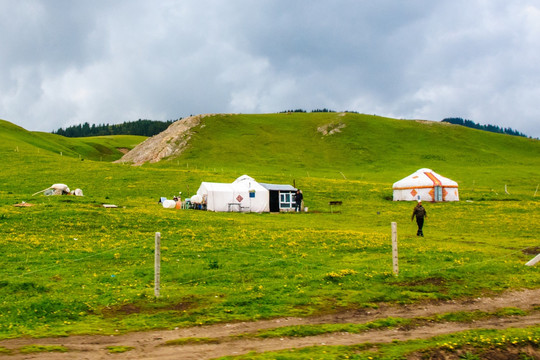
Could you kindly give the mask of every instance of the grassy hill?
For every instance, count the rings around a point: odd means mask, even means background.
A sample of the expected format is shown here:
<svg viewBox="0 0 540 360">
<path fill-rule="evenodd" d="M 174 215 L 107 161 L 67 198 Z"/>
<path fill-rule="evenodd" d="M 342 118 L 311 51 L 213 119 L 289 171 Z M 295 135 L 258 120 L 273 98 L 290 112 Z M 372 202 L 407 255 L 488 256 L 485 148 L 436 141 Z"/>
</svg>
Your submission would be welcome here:
<svg viewBox="0 0 540 360">
<path fill-rule="evenodd" d="M 356 180 L 376 183 L 389 190 L 392 183 L 420 168 L 430 168 L 458 182 L 466 196 L 466 190 L 486 189 L 501 192 L 506 184 L 517 195 L 533 192 L 539 181 L 540 155 L 539 140 L 483 132 L 445 123 L 393 119 L 350 113 L 292 113 L 287 114 L 237 115 L 219 115 L 208 117 L 194 130 L 190 144 L 180 157 L 145 166 L 165 170 L 203 170 L 209 172 L 204 179 L 196 178 L 183 184 L 185 193 L 188 184 L 193 191 L 202 180 L 231 181 L 246 172 L 260 181 L 275 182 L 301 182 L 313 177 L 320 178 Z M 57 159 L 59 155 L 80 160 L 112 161 L 121 157 L 120 148 L 131 149 L 146 138 L 135 136 L 117 136 L 82 138 L 66 138 L 48 133 L 30 132 L 0 119 L 0 134 L 3 144 L 0 150 L 9 156 L 18 149 L 17 157 L 29 156 L 36 161 L 48 162 L 50 158 Z M 330 135 L 323 135 L 320 128 L 340 130 Z"/>
<path fill-rule="evenodd" d="M 518 187 L 525 192 L 535 188 L 538 182 L 538 169 L 540 165 L 540 142 L 536 140 L 483 132 L 445 123 L 398 120 L 367 115 L 334 113 L 292 113 L 286 114 L 243 115 L 219 115 L 203 119 L 203 124 L 196 129 L 188 148 L 179 158 L 171 159 L 168 163 L 185 169 L 189 167 L 210 170 L 218 179 L 223 172 L 238 175 L 248 173 L 257 178 L 263 176 L 265 181 L 291 181 L 313 177 L 332 178 L 343 178 L 377 183 L 389 189 L 392 183 L 422 167 L 430 168 L 459 182 L 463 188 L 476 188 L 503 189 L 505 184 Z M 341 126 L 340 131 L 325 137 L 318 129 L 324 127 L 331 129 Z M 168 166 L 166 162 L 160 166 Z"/>
<path fill-rule="evenodd" d="M 319 113 L 295 114 L 213 115 L 194 128 L 189 146 L 179 157 L 140 166 L 111 163 L 117 147 L 133 148 L 143 138 L 125 137 L 66 139 L 54 135 L 30 132 L 4 121 L 0 122 L 0 154 L 4 165 L 0 177 L 0 251 L 5 255 L 0 258 L 0 338 L 85 333 L 115 333 L 154 328 L 170 328 L 226 321 L 241 321 L 282 316 L 300 316 L 352 308 L 376 307 L 379 302 L 400 303 L 482 296 L 510 289 L 540 287 L 539 268 L 522 265 L 540 250 L 540 193 L 534 194 L 540 179 L 540 141 L 484 132 L 441 123 L 391 119 L 357 114 Z M 162 196 L 194 194 L 201 181 L 232 181 L 244 173 L 262 182 L 295 184 L 303 190 L 309 214 L 245 214 L 163 209 L 156 201 Z M 461 202 L 427 204 L 426 238 L 417 239 L 415 226 L 410 220 L 412 203 L 390 201 L 392 183 L 425 166 L 460 183 Z M 153 297 L 153 251 L 155 231 L 162 233 L 162 297 Z M 59 181 L 84 190 L 85 197 L 31 195 Z M 400 276 L 392 275 L 390 222 L 398 222 L 400 249 Z M 328 200 L 344 200 L 339 212 L 329 212 Z M 324 136 L 317 128 L 340 128 L 340 132 Z M 119 205 L 115 210 L 102 208 L 103 203 Z M 13 207 L 23 201 L 34 204 L 30 207 Z"/>
<path fill-rule="evenodd" d="M 27 153 L 33 153 L 37 157 L 45 156 L 54 154 L 92 160 L 105 161 L 112 161 L 120 158 L 123 154 L 119 149 L 125 149 L 130 150 L 146 138 L 139 136 L 105 136 L 89 138 L 82 138 L 74 139 L 48 133 L 40 132 L 30 132 L 22 128 L 4 120 L 0 120 L 0 137 L 3 143 L 1 150 L 2 152 L 17 151 Z M 43 154 L 39 154 L 42 150 Z"/>
</svg>

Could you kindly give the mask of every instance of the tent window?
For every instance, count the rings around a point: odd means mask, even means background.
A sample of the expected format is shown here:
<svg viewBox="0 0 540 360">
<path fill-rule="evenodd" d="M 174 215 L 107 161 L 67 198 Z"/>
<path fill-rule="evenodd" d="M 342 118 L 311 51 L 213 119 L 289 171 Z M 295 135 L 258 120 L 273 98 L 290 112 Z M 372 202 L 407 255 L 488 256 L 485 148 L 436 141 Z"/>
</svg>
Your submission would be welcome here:
<svg viewBox="0 0 540 360">
<path fill-rule="evenodd" d="M 293 207 L 293 198 L 291 193 L 289 192 L 280 192 L 280 208 L 288 209 Z"/>
</svg>

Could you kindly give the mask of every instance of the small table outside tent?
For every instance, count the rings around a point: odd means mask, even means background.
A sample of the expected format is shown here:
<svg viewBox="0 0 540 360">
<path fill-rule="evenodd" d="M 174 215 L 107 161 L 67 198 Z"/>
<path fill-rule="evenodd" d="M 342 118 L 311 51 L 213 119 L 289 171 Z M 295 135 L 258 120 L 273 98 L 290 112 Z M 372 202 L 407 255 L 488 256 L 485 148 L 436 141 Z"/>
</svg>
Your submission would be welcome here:
<svg viewBox="0 0 540 360">
<path fill-rule="evenodd" d="M 242 208 L 240 203 L 228 203 L 228 212 L 232 212 L 230 211 L 234 210 L 234 207 L 237 207 L 239 213 L 240 211 L 241 213 Z"/>
</svg>

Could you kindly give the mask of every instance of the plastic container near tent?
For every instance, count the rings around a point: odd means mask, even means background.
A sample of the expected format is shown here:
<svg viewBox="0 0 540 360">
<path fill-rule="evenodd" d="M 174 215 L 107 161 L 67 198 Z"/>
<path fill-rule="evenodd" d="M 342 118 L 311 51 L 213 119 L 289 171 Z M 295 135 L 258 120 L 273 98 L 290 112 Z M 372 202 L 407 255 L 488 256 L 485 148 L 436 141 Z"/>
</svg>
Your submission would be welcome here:
<svg viewBox="0 0 540 360">
<path fill-rule="evenodd" d="M 393 201 L 414 201 L 419 200 L 431 202 L 446 201 L 459 201 L 458 183 L 450 179 L 435 173 L 432 169 L 423 168 L 418 170 L 414 173 L 398 181 L 393 184 Z"/>
<path fill-rule="evenodd" d="M 164 208 L 175 208 L 176 206 L 176 201 L 172 200 L 166 200 L 162 202 L 163 209 Z"/>
<path fill-rule="evenodd" d="M 76 188 L 78 189 L 76 189 L 73 191 L 71 193 L 76 196 L 83 196 L 83 192 L 82 189 Z"/>
</svg>

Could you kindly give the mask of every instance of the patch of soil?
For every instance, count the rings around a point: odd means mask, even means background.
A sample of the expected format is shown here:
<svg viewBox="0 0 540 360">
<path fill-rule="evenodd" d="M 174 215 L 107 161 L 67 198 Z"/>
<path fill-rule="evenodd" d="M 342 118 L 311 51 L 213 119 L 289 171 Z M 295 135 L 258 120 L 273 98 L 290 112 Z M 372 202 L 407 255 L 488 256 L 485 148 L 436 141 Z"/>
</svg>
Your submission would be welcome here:
<svg viewBox="0 0 540 360">
<path fill-rule="evenodd" d="M 101 310 L 101 314 L 102 313 L 104 317 L 115 317 L 119 315 L 127 315 L 139 313 L 141 312 L 141 308 L 140 307 L 133 304 L 125 304 L 123 305 L 110 307 L 106 307 Z"/>
<path fill-rule="evenodd" d="M 426 359 L 435 360 L 450 360 L 471 359 L 475 358 L 484 360 L 509 360 L 540 359 L 540 350 L 530 346 L 522 347 L 517 347 L 513 346 L 505 349 L 495 348 L 485 349 L 465 348 L 452 352 L 442 349 L 438 349 L 416 352 L 407 357 L 407 360 L 422 360 Z"/>
<path fill-rule="evenodd" d="M 540 350 L 529 346 L 530 347 L 511 347 L 504 349 L 489 349 L 479 354 L 481 359 L 498 360 L 513 360 L 536 359 L 540 359 Z M 474 353 L 473 350 L 469 352 Z"/>
<path fill-rule="evenodd" d="M 382 304 L 376 309 L 361 309 L 326 315 L 303 318 L 293 317 L 259 321 L 222 324 L 172 330 L 161 330 L 131 333 L 117 336 L 74 336 L 58 338 L 25 338 L 1 340 L 0 346 L 12 351 L 8 359 L 41 359 L 45 360 L 80 359 L 94 360 L 109 358 L 113 355 L 115 359 L 209 359 L 225 356 L 232 356 L 256 352 L 274 351 L 314 346 L 374 344 L 417 339 L 427 339 L 435 336 L 473 329 L 504 329 L 512 327 L 523 328 L 540 324 L 540 311 L 534 310 L 540 301 L 540 289 L 507 292 L 495 297 L 487 297 L 402 306 L 391 306 Z M 403 327 L 398 329 L 372 330 L 357 334 L 343 332 L 297 338 L 240 338 L 235 335 L 254 333 L 260 330 L 272 329 L 285 326 L 344 323 L 364 323 L 388 317 L 415 318 L 460 311 L 478 311 L 492 312 L 505 307 L 514 307 L 531 312 L 526 316 L 493 317 L 488 319 L 464 323 L 451 322 L 447 323 L 426 323 L 416 327 Z M 539 359 L 539 348 L 509 348 L 507 349 L 487 349 L 481 354 L 475 354 L 483 359 L 518 359 L 522 358 Z M 45 353 L 21 354 L 16 351 L 25 345 L 62 345 L 70 350 L 65 353 Z M 410 359 L 457 359 L 456 354 L 439 349 L 432 352 L 412 354 Z M 220 339 L 217 343 L 201 343 L 178 346 L 164 346 L 167 341 L 181 338 L 201 338 Z M 106 349 L 110 346 L 131 346 L 133 350 L 112 355 Z M 128 307 L 122 311 L 136 310 Z"/>
<path fill-rule="evenodd" d="M 191 303 L 183 302 L 182 303 L 178 303 L 173 305 L 166 308 L 167 310 L 182 311 L 190 309 L 192 306 L 192 304 Z"/>
<path fill-rule="evenodd" d="M 35 205 L 33 204 L 27 203 L 23 201 L 23 202 L 16 204 L 15 204 L 12 206 L 19 207 L 31 207 Z"/>
<path fill-rule="evenodd" d="M 536 246 L 538 247 L 530 247 L 522 250 L 523 253 L 527 255 L 535 255 L 540 254 L 540 246 Z"/>
</svg>

